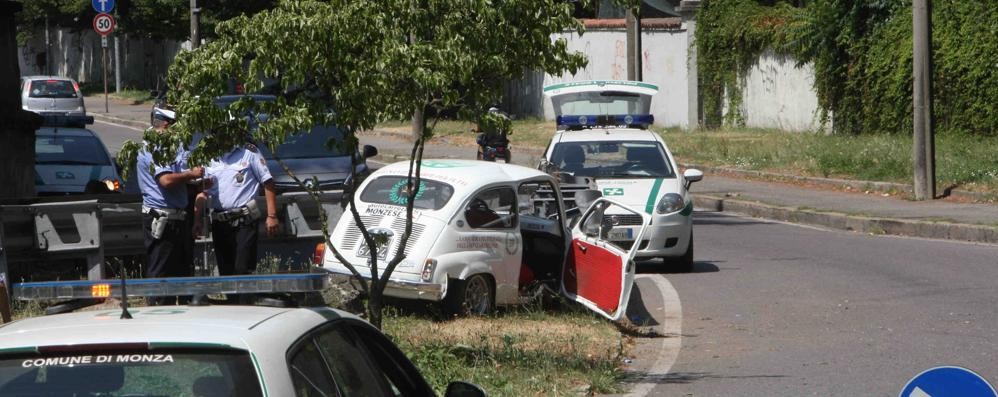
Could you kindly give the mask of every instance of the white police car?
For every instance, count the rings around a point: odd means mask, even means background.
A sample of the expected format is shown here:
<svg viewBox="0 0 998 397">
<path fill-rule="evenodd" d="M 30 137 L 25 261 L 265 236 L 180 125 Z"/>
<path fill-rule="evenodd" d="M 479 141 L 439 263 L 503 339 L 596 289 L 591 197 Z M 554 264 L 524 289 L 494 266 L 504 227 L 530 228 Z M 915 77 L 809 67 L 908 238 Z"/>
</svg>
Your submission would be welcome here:
<svg viewBox="0 0 998 397">
<path fill-rule="evenodd" d="M 608 222 L 618 227 L 609 238 L 624 247 L 637 246 L 636 258 L 662 257 L 682 271 L 690 271 L 693 265 L 693 238 L 692 221 L 693 201 L 688 191 L 691 184 L 702 179 L 703 172 L 689 168 L 680 176 L 675 160 L 663 139 L 647 128 L 654 122 L 650 110 L 651 97 L 657 92 L 657 87 L 648 83 L 623 81 L 584 81 L 552 85 L 544 88 L 544 94 L 551 99 L 559 128 L 544 152 L 541 169 L 556 170 L 562 177 L 562 191 L 568 196 L 580 189 L 597 189 L 605 196 L 637 209 L 651 217 L 651 225 L 642 238 L 638 237 L 642 219 L 623 212 L 607 213 Z"/>
<path fill-rule="evenodd" d="M 584 204 L 581 221 L 572 222 L 564 207 L 557 180 L 549 174 L 517 165 L 468 160 L 422 160 L 418 190 L 412 195 L 408 186 L 409 162 L 395 163 L 377 170 L 360 185 L 354 199 L 364 228 L 384 241 L 373 255 L 353 217 L 345 211 L 332 233 L 330 241 L 346 261 L 354 266 L 360 275 L 370 278 L 372 273 L 372 256 L 377 258 L 377 274 L 380 279 L 387 264 L 403 246 L 405 257 L 391 273 L 385 292 L 388 296 L 441 302 L 446 311 L 456 314 L 482 314 L 490 312 L 495 306 L 523 303 L 535 298 L 539 288 L 550 288 L 613 320 L 620 319 L 626 308 L 634 278 L 633 251 L 607 242 L 607 236 L 617 233 L 617 227 L 604 223 L 603 212 L 624 213 L 641 220 L 649 216 L 606 199 Z M 318 265 L 336 274 L 351 278 L 353 274 L 329 249 L 317 254 Z M 403 244 L 406 220 L 406 203 L 414 199 L 411 235 Z M 640 237 L 642 228 L 640 220 L 633 230 Z"/>
<path fill-rule="evenodd" d="M 98 310 L 29 318 L 0 326 L 0 396 L 431 396 L 435 393 L 415 367 L 395 345 L 370 324 L 350 314 L 329 308 L 283 308 L 244 306 L 161 306 L 129 308 L 130 318 L 122 318 L 122 310 Z M 225 290 L 230 292 L 295 290 L 299 287 L 320 288 L 325 274 L 246 276 L 129 280 L 128 289 L 140 296 Z M 13 285 L 15 299 L 63 297 L 67 298 L 121 296 L 116 282 L 98 281 L 25 283 Z M 455 381 L 448 389 L 448 395 L 485 395 L 477 386 Z"/>
</svg>

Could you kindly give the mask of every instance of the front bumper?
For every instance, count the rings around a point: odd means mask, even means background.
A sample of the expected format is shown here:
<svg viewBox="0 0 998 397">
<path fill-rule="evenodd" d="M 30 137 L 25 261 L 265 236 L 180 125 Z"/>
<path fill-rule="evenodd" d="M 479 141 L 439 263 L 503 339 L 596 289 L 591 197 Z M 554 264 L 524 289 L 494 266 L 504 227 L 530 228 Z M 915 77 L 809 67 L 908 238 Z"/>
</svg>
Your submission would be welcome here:
<svg viewBox="0 0 998 397">
<path fill-rule="evenodd" d="M 635 257 L 640 258 L 667 257 L 678 257 L 686 253 L 692 229 L 692 218 L 689 214 L 685 215 L 679 212 L 663 215 L 656 214 L 652 216 L 652 224 L 647 227 L 641 241 L 627 240 L 613 241 L 617 245 L 629 250 L 635 243 L 639 244 Z M 641 226 L 631 226 L 632 234 L 637 234 Z"/>
<path fill-rule="evenodd" d="M 395 279 L 390 279 L 385 287 L 384 294 L 390 296 L 398 298 L 419 300 L 438 301 L 442 300 L 446 290 L 446 280 L 443 284 Z M 337 270 L 322 268 L 328 272 L 332 281 L 352 283 L 357 281 L 354 275 L 350 273 L 343 273 Z M 364 276 L 366 280 L 370 281 L 370 277 Z"/>
</svg>

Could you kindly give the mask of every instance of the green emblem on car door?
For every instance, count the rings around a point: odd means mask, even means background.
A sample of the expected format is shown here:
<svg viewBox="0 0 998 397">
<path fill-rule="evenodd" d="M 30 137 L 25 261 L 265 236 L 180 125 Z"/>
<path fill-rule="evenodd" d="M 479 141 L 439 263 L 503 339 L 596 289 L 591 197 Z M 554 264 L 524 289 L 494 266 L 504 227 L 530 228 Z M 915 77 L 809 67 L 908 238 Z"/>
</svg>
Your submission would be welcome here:
<svg viewBox="0 0 998 397">
<path fill-rule="evenodd" d="M 618 188 L 603 188 L 603 195 L 606 196 L 623 196 L 624 194 L 624 189 L 622 188 L 616 187 Z"/>
</svg>

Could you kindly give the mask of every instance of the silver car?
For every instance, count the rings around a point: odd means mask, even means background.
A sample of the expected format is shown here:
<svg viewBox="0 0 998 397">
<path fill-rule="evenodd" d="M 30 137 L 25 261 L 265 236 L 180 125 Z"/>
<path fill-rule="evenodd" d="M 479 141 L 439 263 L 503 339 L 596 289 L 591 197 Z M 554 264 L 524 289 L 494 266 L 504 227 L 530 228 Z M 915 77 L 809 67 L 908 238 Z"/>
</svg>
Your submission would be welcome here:
<svg viewBox="0 0 998 397">
<path fill-rule="evenodd" d="M 45 115 L 49 114 L 64 115 L 86 115 L 86 111 L 83 96 L 76 81 L 70 78 L 51 76 L 23 76 L 20 82 L 22 109 Z"/>
</svg>

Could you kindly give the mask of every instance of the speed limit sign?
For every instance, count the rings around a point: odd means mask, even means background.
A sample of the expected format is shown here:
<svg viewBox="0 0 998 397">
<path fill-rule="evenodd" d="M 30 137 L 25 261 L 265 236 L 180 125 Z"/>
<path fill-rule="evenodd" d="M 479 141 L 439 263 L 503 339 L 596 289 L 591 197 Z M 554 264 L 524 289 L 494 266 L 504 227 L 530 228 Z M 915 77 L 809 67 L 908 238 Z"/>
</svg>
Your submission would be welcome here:
<svg viewBox="0 0 998 397">
<path fill-rule="evenodd" d="M 93 22 L 93 27 L 96 32 L 102 36 L 105 36 L 109 34 L 114 30 L 115 24 L 114 18 L 110 14 L 104 13 L 100 13 L 95 16 Z"/>
</svg>

